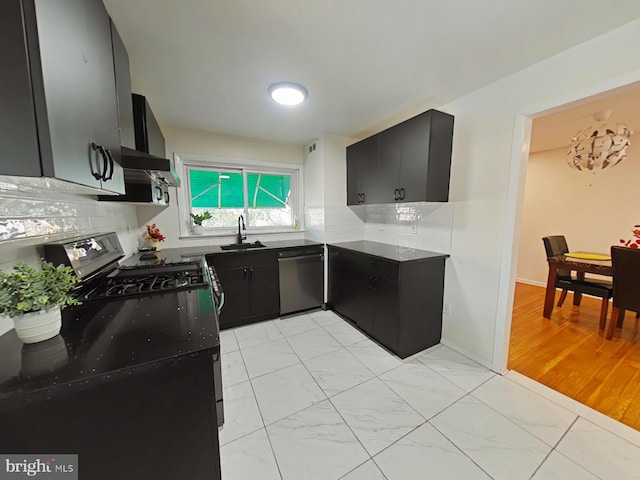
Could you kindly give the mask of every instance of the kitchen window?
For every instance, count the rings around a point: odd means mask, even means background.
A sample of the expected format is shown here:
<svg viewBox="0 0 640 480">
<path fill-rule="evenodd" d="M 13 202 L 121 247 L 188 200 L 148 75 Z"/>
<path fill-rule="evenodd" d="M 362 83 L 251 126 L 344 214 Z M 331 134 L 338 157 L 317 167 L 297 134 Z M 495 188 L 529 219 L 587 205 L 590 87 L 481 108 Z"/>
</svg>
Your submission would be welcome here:
<svg viewBox="0 0 640 480">
<path fill-rule="evenodd" d="M 226 235 L 237 229 L 239 215 L 243 215 L 248 231 L 271 232 L 299 230 L 299 197 L 300 167 L 284 168 L 268 165 L 244 165 L 206 162 L 192 162 L 185 160 L 183 164 L 183 183 L 181 195 L 185 200 L 184 204 L 186 208 L 181 208 L 181 212 L 187 220 L 186 225 L 190 225 L 190 214 L 199 214 L 209 210 L 211 217 L 202 223 L 206 233 L 214 235 Z"/>
</svg>

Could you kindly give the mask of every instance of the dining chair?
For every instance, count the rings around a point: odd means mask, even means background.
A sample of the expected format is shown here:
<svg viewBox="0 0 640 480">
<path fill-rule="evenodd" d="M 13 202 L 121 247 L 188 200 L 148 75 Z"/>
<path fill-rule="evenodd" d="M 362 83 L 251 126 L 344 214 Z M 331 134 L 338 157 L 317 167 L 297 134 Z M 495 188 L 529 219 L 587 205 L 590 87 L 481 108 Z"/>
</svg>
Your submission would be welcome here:
<svg viewBox="0 0 640 480">
<path fill-rule="evenodd" d="M 640 313 L 640 250 L 625 247 L 611 246 L 611 252 L 613 275 L 613 310 L 606 337 L 608 339 L 612 338 L 616 326 L 622 327 L 622 322 L 626 310 L 636 312 L 636 319 Z"/>
<path fill-rule="evenodd" d="M 569 290 L 574 293 L 574 305 L 579 305 L 582 294 L 594 296 L 602 299 L 599 322 L 599 329 L 605 330 L 609 301 L 613 294 L 613 288 L 612 283 L 606 280 L 578 278 L 572 277 L 571 270 L 565 269 L 558 269 L 555 287 L 561 289 L 561 294 L 557 306 L 561 308 Z M 548 259 L 555 256 L 564 254 L 570 252 L 565 237 L 561 235 L 543 237 L 543 242 Z"/>
</svg>

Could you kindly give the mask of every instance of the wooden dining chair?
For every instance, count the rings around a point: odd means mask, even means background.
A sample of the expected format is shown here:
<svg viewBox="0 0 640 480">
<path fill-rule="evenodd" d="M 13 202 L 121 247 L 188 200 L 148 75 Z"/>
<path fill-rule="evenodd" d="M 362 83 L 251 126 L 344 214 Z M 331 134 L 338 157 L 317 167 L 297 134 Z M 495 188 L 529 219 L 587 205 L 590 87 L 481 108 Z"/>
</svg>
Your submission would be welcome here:
<svg viewBox="0 0 640 480">
<path fill-rule="evenodd" d="M 562 307 L 568 291 L 574 292 L 574 305 L 579 305 L 582 294 L 594 296 L 602 299 L 599 322 L 599 329 L 605 330 L 609 301 L 613 294 L 613 288 L 612 283 L 606 280 L 578 278 L 573 277 L 570 270 L 562 269 L 558 269 L 555 287 L 561 289 L 561 294 L 557 306 Z M 548 259 L 552 257 L 564 254 L 569 252 L 568 246 L 565 237 L 561 235 L 543 237 L 543 242 Z"/>
<path fill-rule="evenodd" d="M 613 275 L 613 313 L 608 328 L 606 338 L 611 340 L 616 326 L 622 327 L 622 322 L 626 310 L 636 312 L 636 319 L 640 314 L 640 250 L 623 247 L 611 246 L 611 252 Z"/>
</svg>

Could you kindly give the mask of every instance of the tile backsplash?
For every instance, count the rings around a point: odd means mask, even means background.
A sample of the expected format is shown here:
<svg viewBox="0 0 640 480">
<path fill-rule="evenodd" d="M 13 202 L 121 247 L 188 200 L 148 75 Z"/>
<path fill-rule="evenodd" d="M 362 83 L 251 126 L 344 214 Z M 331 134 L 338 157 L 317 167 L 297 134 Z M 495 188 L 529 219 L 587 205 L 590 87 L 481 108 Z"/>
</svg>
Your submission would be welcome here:
<svg viewBox="0 0 640 480">
<path fill-rule="evenodd" d="M 126 254 L 133 253 L 137 246 L 137 221 L 135 206 L 96 201 L 95 196 L 77 194 L 61 191 L 55 183 L 43 182 L 36 187 L 4 182 L 0 180 L 0 269 L 11 269 L 16 262 L 23 261 L 33 264 L 37 262 L 42 253 L 39 246 L 45 243 L 78 235 L 107 231 L 116 231 Z"/>
<path fill-rule="evenodd" d="M 366 240 L 376 241 L 400 246 L 445 253 L 450 253 L 454 206 L 454 203 L 432 203 L 421 202 L 415 203 L 377 205 L 355 207 L 360 210 L 357 214 L 365 219 L 365 229 L 364 236 Z"/>
<path fill-rule="evenodd" d="M 17 184 L 3 179 L 0 183 L 0 270 L 9 271 L 18 262 L 22 261 L 35 266 L 42 255 L 41 244 L 79 235 L 100 232 L 113 231 L 117 233 L 126 255 L 133 253 L 138 246 L 136 208 L 132 206 L 108 202 L 98 202 L 94 196 L 70 193 L 65 185 L 59 182 L 43 181 L 39 182 L 33 181 L 31 185 Z M 0 316 L 0 335 L 14 327 L 12 319 Z"/>
</svg>

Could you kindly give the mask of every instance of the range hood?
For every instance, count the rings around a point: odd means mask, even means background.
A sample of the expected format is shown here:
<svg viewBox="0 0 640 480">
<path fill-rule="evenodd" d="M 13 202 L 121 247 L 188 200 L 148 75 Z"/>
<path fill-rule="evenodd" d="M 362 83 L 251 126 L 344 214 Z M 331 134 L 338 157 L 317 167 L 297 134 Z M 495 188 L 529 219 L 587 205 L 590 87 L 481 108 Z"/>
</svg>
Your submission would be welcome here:
<svg viewBox="0 0 640 480">
<path fill-rule="evenodd" d="M 172 187 L 180 187 L 180 180 L 174 168 L 173 163 L 168 159 L 160 157 L 141 151 L 122 146 L 121 149 L 122 156 L 121 161 L 122 166 L 125 170 L 125 179 L 134 183 L 148 183 L 149 179 L 158 181 Z"/>
<path fill-rule="evenodd" d="M 165 141 L 159 125 L 155 118 L 145 97 L 134 92 L 131 96 L 132 102 L 133 126 L 135 142 L 135 150 L 126 145 L 121 146 L 122 159 L 121 163 L 125 171 L 125 180 L 143 183 L 147 179 L 158 181 L 172 187 L 180 187 L 180 180 L 173 166 L 173 162 L 165 157 Z"/>
</svg>

